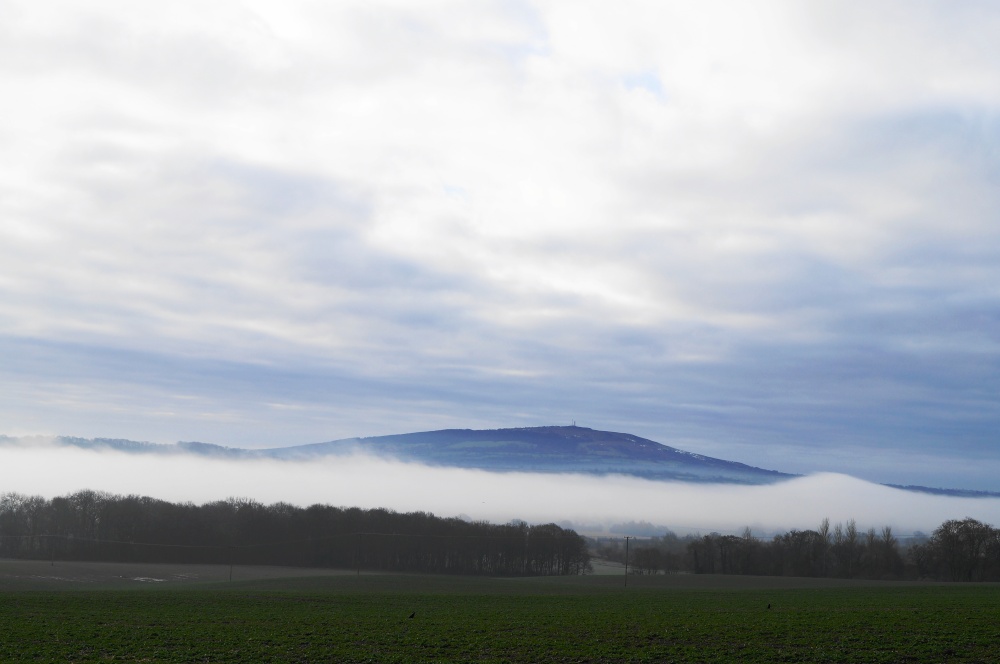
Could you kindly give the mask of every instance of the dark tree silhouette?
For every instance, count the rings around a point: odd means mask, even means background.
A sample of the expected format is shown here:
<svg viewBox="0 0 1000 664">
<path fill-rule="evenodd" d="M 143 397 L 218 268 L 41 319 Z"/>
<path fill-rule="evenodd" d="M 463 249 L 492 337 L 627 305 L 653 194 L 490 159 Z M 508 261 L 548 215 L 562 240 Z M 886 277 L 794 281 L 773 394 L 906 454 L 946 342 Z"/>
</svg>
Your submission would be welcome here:
<svg viewBox="0 0 1000 664">
<path fill-rule="evenodd" d="M 197 506 L 190 503 L 176 504 L 140 496 L 119 496 L 87 490 L 49 500 L 9 493 L 0 496 L 0 557 L 145 562 L 267 564 L 336 567 L 373 570 L 502 575 L 558 575 L 586 573 L 590 568 L 587 542 L 574 531 L 553 524 L 531 525 L 519 521 L 503 525 L 441 518 L 422 512 L 403 514 L 384 509 L 365 510 L 318 505 L 302 508 L 285 503 L 266 505 L 247 498 L 233 498 Z"/>
</svg>

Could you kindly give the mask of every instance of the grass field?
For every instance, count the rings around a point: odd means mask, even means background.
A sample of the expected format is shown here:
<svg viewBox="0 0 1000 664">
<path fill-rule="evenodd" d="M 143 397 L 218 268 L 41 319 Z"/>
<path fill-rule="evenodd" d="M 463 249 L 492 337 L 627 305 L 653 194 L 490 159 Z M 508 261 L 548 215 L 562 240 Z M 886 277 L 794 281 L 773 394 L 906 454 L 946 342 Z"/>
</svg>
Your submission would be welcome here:
<svg viewBox="0 0 1000 664">
<path fill-rule="evenodd" d="M 332 573 L 274 568 L 234 568 L 232 583 L 224 567 L 134 566 L 0 562 L 0 659 L 39 661 L 162 661 L 195 662 L 287 661 L 388 662 L 427 661 L 527 662 L 716 661 L 773 662 L 953 662 L 1000 661 L 1000 585 L 887 584 L 755 577 L 670 576 L 630 578 L 627 590 L 618 577 L 496 579 Z"/>
</svg>

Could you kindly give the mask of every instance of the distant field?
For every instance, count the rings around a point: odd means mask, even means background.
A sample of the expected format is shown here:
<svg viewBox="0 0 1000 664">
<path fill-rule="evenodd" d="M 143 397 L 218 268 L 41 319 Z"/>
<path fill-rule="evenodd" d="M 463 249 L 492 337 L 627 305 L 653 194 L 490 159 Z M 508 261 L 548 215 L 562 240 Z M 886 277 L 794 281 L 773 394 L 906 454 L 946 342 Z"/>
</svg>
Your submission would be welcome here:
<svg viewBox="0 0 1000 664">
<path fill-rule="evenodd" d="M 0 561 L 0 656 L 1 660 L 76 661 L 335 661 L 342 662 L 467 661 L 490 662 L 523 661 L 608 662 L 634 661 L 859 662 L 943 661 L 1000 662 L 1000 585 L 973 585 L 856 583 L 808 579 L 700 576 L 630 577 L 627 590 L 615 576 L 513 579 L 355 574 L 275 568 L 233 568 L 233 582 L 228 582 L 229 567 L 138 566 Z"/>
<path fill-rule="evenodd" d="M 194 565 L 174 564 L 146 564 L 81 562 L 10 560 L 0 559 L 0 591 L 15 590 L 46 590 L 121 589 L 157 585 L 174 587 L 215 582 L 259 581 L 291 577 L 345 575 L 353 572 L 341 570 L 263 566 Z"/>
</svg>

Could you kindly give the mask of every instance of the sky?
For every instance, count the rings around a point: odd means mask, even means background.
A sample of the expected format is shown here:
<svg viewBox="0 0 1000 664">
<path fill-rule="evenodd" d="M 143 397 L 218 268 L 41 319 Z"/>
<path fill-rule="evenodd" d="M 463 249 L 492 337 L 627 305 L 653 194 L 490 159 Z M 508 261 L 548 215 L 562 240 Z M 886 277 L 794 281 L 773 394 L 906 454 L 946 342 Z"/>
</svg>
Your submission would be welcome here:
<svg viewBox="0 0 1000 664">
<path fill-rule="evenodd" d="M 989 1 L 531 2 L 273 1 L 140 3 L 129 1 L 0 0 L 0 435 L 58 435 L 267 447 L 424 430 L 572 424 L 639 435 L 689 451 L 794 473 L 833 472 L 879 482 L 1000 490 L 1000 41 L 1000 6 Z"/>
</svg>

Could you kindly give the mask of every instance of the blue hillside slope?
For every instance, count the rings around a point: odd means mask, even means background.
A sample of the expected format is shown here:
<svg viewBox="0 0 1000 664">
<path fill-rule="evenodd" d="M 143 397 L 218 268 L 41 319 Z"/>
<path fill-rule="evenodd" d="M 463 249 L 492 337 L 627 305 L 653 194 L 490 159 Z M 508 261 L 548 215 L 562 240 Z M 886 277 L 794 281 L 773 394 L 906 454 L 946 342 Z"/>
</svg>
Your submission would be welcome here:
<svg viewBox="0 0 1000 664">
<path fill-rule="evenodd" d="M 601 431 L 575 426 L 547 426 L 542 427 L 483 430 L 455 429 L 375 437 L 346 439 L 310 445 L 262 450 L 265 455 L 278 458 L 302 458 L 359 452 L 434 465 L 500 471 L 624 474 L 651 479 L 752 484 L 765 484 L 795 477 L 789 474 L 690 453 L 630 434 Z"/>
</svg>

